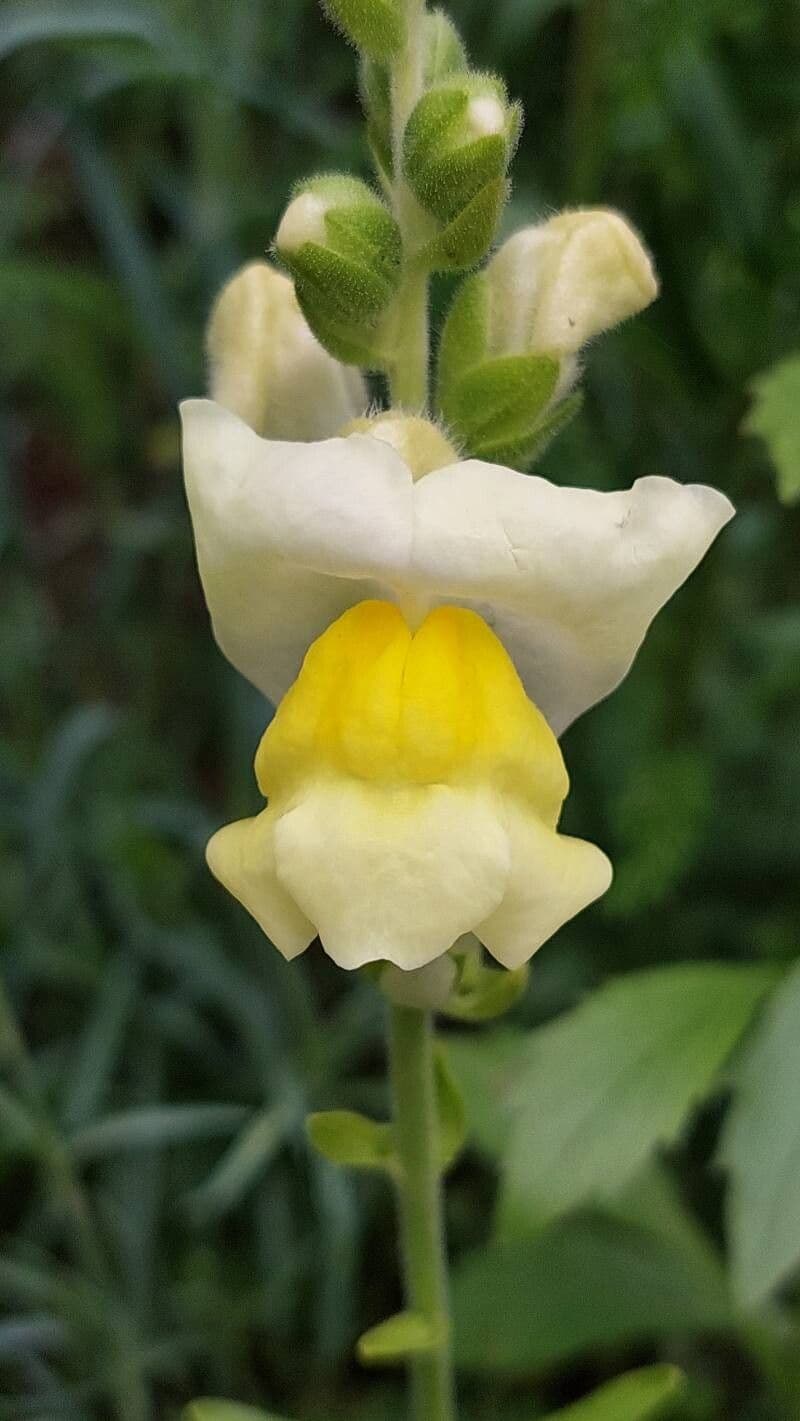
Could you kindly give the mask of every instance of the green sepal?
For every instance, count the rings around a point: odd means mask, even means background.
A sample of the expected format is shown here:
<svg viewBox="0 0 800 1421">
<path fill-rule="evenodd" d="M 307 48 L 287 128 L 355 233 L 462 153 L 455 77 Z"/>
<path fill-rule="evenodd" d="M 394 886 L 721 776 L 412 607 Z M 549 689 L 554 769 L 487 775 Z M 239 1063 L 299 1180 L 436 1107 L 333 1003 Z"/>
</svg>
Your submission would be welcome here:
<svg viewBox="0 0 800 1421">
<path fill-rule="evenodd" d="M 529 967 L 527 963 L 515 970 L 492 969 L 481 966 L 466 980 L 462 980 L 445 1007 L 443 1014 L 452 1019 L 467 1023 L 477 1023 L 496 1019 L 510 1010 L 525 992 L 529 978 Z"/>
<path fill-rule="evenodd" d="M 285 1421 L 285 1419 L 257 1408 L 220 1399 L 203 1398 L 192 1402 L 182 1412 L 180 1421 Z"/>
<path fill-rule="evenodd" d="M 420 254 L 420 260 L 433 271 L 461 271 L 477 265 L 491 248 L 510 186 L 505 178 L 499 178 L 484 187 L 449 225 L 426 245 Z"/>
<path fill-rule="evenodd" d="M 306 1123 L 308 1135 L 313 1147 L 330 1162 L 345 1167 L 392 1172 L 396 1167 L 392 1125 L 373 1121 L 355 1112 L 345 1111 L 331 1111 L 309 1114 Z"/>
<path fill-rule="evenodd" d="M 444 1324 L 437 1324 L 421 1314 L 411 1311 L 404 1311 L 393 1316 L 363 1334 L 357 1342 L 357 1355 L 365 1365 L 392 1365 L 403 1362 L 407 1359 L 432 1353 L 442 1345 L 444 1334 Z"/>
<path fill-rule="evenodd" d="M 323 6 L 332 22 L 353 45 L 375 58 L 387 59 L 395 55 L 404 42 L 405 28 L 402 14 L 396 0 L 323 0 Z"/>
<path fill-rule="evenodd" d="M 444 1051 L 437 1047 L 434 1060 L 439 1131 L 441 1169 L 445 1171 L 450 1168 L 462 1151 L 467 1135 L 467 1124 L 466 1109 L 460 1088 L 451 1070 Z"/>
<path fill-rule="evenodd" d="M 367 136 L 377 171 L 384 185 L 390 184 L 394 175 L 394 161 L 392 143 L 392 118 L 390 73 L 387 66 L 365 57 L 360 65 L 359 78 L 359 91 L 367 122 Z"/>
<path fill-rule="evenodd" d="M 577 391 L 547 411 L 527 439 L 506 444 L 488 444 L 475 451 L 476 455 L 488 461 L 529 472 L 537 460 L 542 457 L 551 443 L 572 421 L 583 406 L 583 393 Z"/>
<path fill-rule="evenodd" d="M 547 356 L 533 355 L 496 356 L 466 372 L 451 386 L 445 386 L 441 392 L 441 410 L 447 425 L 471 453 L 499 443 L 509 443 L 532 434 L 555 391 L 560 369 L 559 362 Z"/>
<path fill-rule="evenodd" d="M 423 95 L 409 118 L 403 141 L 403 172 L 422 207 L 444 225 L 444 232 L 425 249 L 424 258 L 440 269 L 461 269 L 473 265 L 485 255 L 491 245 L 508 192 L 506 174 L 520 130 L 522 112 L 519 105 L 510 105 L 504 85 L 495 76 L 464 73 L 452 76 Z M 493 102 L 500 108 L 501 122 L 496 132 L 484 132 L 472 103 Z"/>
<path fill-rule="evenodd" d="M 443 328 L 438 356 L 437 397 L 440 410 L 446 390 L 453 388 L 461 376 L 481 363 L 485 357 L 488 335 L 489 297 L 485 272 L 479 272 L 464 278 L 450 308 Z"/>
<path fill-rule="evenodd" d="M 381 326 L 374 328 L 353 329 L 323 320 L 314 306 L 313 298 L 306 301 L 303 293 L 297 291 L 298 302 L 318 341 L 334 358 L 345 364 L 358 366 L 365 370 L 385 370 L 386 360 L 380 345 Z"/>
<path fill-rule="evenodd" d="M 389 66 L 364 54 L 359 67 L 359 93 L 367 121 L 367 136 L 378 173 L 384 183 L 392 182 L 393 174 L 391 79 Z M 423 86 L 427 89 L 468 68 L 468 61 L 465 49 L 455 25 L 445 13 L 438 10 L 425 15 L 424 37 Z"/>
<path fill-rule="evenodd" d="M 370 271 L 339 253 L 309 241 L 289 259 L 282 253 L 282 260 L 294 277 L 299 301 L 310 324 L 353 326 L 371 323 L 388 304 L 393 294 L 378 271 Z"/>
<path fill-rule="evenodd" d="M 454 74 L 467 72 L 469 63 L 467 53 L 459 32 L 447 13 L 442 10 L 435 10 L 425 16 L 423 75 L 426 89 L 438 84 Z"/>
</svg>

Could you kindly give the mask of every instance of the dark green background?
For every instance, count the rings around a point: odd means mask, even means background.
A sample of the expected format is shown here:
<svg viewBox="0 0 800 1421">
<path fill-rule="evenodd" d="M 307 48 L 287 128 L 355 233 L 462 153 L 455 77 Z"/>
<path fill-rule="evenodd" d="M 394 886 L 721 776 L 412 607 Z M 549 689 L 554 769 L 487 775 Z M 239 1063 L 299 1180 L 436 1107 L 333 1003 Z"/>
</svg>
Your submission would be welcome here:
<svg viewBox="0 0 800 1421">
<path fill-rule="evenodd" d="M 217 287 L 241 260 L 264 254 L 295 179 L 331 165 L 368 172 L 354 90 L 354 58 L 309 0 L 162 0 L 162 4 L 30 2 L 0 7 L 3 143 L 0 177 L 0 698 L 0 908 L 5 986 L 27 1046 L 2 1025 L 7 1074 L 1 1100 L 0 1419 L 168 1418 L 200 1391 L 265 1403 L 305 1421 L 376 1421 L 401 1415 L 398 1388 L 352 1363 L 354 1337 L 398 1304 L 391 1197 L 384 1185 L 338 1173 L 308 1153 L 301 1120 L 308 1108 L 383 1107 L 380 1001 L 368 984 L 343 978 L 317 949 L 289 969 L 205 871 L 202 848 L 213 827 L 256 806 L 250 765 L 265 709 L 214 649 L 198 585 L 178 466 L 175 401 L 203 390 L 202 326 Z M 451 10 L 478 65 L 499 68 L 527 110 L 508 227 L 578 202 L 618 205 L 647 237 L 664 284 L 656 307 L 588 352 L 585 409 L 541 469 L 554 480 L 617 488 L 649 472 L 715 484 L 734 499 L 740 514 L 657 624 L 626 685 L 565 737 L 573 788 L 565 823 L 607 849 L 618 871 L 608 898 L 562 931 L 539 955 L 516 1025 L 540 1023 L 616 972 L 693 958 L 788 963 L 798 948 L 800 618 L 797 514 L 779 505 L 766 448 L 742 433 L 751 378 L 800 345 L 800 11 L 781 0 L 491 0 L 454 0 Z M 463 1385 L 469 1418 L 529 1421 L 627 1366 L 663 1357 L 686 1365 L 692 1382 L 673 1414 L 685 1421 L 790 1421 L 798 1415 L 797 1294 L 787 1293 L 780 1328 L 761 1320 L 748 1332 L 670 1328 L 642 1339 L 621 1323 L 604 1348 L 577 1346 L 521 1377 L 475 1373 Z M 685 1205 L 720 1244 L 724 1177 L 711 1164 L 723 1105 L 715 1098 L 668 1160 Z M 449 1186 L 455 1261 L 487 1236 L 496 1175 L 491 1164 L 470 1151 Z M 229 1142 L 266 1106 L 230 1178 L 212 1174 Z M 90 1210 L 102 1257 L 85 1233 Z"/>
</svg>

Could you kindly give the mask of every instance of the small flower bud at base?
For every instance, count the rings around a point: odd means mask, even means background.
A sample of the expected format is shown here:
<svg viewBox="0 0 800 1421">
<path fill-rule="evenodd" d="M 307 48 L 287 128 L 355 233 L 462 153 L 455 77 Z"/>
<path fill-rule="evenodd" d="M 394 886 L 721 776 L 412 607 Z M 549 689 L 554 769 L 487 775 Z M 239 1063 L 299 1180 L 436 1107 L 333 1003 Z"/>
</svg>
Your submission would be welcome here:
<svg viewBox="0 0 800 1421">
<path fill-rule="evenodd" d="M 343 437 L 355 434 L 366 434 L 392 446 L 409 468 L 415 481 L 439 468 L 447 467 L 458 462 L 458 454 L 436 425 L 421 417 L 408 415 L 396 410 L 389 410 L 375 416 L 356 419 L 347 424 L 340 432 Z"/>
</svg>

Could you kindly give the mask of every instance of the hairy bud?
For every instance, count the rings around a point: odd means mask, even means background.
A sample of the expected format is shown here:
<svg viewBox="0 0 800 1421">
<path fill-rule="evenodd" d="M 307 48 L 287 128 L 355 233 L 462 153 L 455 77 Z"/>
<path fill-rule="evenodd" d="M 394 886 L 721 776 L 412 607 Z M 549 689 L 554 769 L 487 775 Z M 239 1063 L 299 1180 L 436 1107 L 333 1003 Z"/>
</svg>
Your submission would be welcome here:
<svg viewBox="0 0 800 1421">
<path fill-rule="evenodd" d="M 206 339 L 210 368 L 210 394 L 218 403 L 237 414 L 260 435 L 276 440 L 309 441 L 328 438 L 367 407 L 368 395 L 361 374 L 332 358 L 316 340 L 299 307 L 291 280 L 264 261 L 248 263 L 229 280 L 217 298 L 208 323 Z"/>
<path fill-rule="evenodd" d="M 348 177 L 333 176 L 314 179 L 300 186 L 285 213 L 274 242 L 277 253 L 294 278 L 298 300 L 310 327 L 330 352 L 347 363 L 374 364 L 373 336 L 376 324 L 388 308 L 399 286 L 403 245 L 397 223 L 380 198 L 364 183 Z"/>
</svg>

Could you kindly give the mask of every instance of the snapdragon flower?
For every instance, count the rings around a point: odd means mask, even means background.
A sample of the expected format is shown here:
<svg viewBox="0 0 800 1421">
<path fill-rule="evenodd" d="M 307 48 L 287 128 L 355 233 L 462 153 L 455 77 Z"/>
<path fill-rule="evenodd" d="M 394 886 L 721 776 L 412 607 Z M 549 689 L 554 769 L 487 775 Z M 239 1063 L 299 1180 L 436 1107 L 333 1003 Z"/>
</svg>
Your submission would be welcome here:
<svg viewBox="0 0 800 1421">
<path fill-rule="evenodd" d="M 424 966 L 472 930 L 504 966 L 519 966 L 568 918 L 606 890 L 611 868 L 598 848 L 556 833 L 567 780 L 556 736 L 624 678 L 656 612 L 692 571 L 733 511 L 727 498 L 711 489 L 652 476 L 613 494 L 563 486 L 478 460 L 460 461 L 435 425 L 389 412 L 339 438 L 301 444 L 262 439 L 234 414 L 207 400 L 183 405 L 185 474 L 200 570 L 217 640 L 231 662 L 279 706 L 256 757 L 256 776 L 269 804 L 258 817 L 221 829 L 209 846 L 210 868 L 253 914 L 285 957 L 295 957 L 316 937 L 342 967 L 383 959 L 407 970 Z"/>
</svg>

